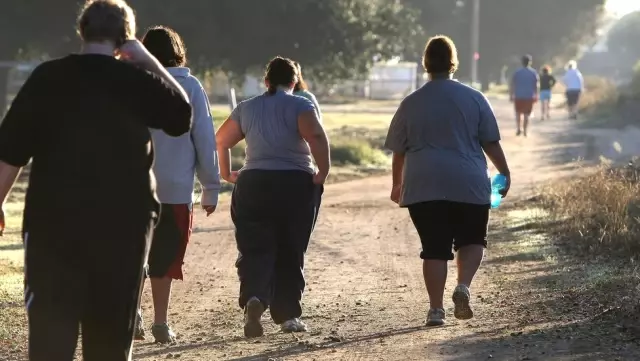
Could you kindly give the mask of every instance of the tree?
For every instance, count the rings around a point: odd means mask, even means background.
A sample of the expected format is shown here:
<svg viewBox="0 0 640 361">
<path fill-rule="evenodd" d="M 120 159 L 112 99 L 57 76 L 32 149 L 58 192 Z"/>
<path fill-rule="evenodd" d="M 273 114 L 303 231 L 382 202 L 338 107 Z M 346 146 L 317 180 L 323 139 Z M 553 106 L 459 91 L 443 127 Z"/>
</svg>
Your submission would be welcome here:
<svg viewBox="0 0 640 361">
<path fill-rule="evenodd" d="M 485 87 L 490 80 L 497 79 L 504 65 L 513 65 L 524 53 L 533 55 L 535 63 L 539 64 L 543 61 L 564 60 L 577 55 L 581 46 L 593 39 L 603 14 L 605 0 L 538 0 L 534 1 L 520 0 L 480 0 L 480 45 L 479 74 Z M 464 76 L 468 75 L 471 55 L 470 43 L 471 33 L 472 0 L 447 1 L 429 0 L 403 0 L 407 4 L 421 11 L 421 20 L 429 34 L 442 33 L 449 35 L 457 43 L 461 64 L 460 74 Z"/>
<path fill-rule="evenodd" d="M 631 69 L 640 58 L 640 44 L 638 44 L 637 36 L 640 34 L 640 10 L 626 15 L 619 19 L 613 26 L 607 35 L 607 48 L 610 53 L 615 53 L 621 66 L 626 68 Z"/>
</svg>

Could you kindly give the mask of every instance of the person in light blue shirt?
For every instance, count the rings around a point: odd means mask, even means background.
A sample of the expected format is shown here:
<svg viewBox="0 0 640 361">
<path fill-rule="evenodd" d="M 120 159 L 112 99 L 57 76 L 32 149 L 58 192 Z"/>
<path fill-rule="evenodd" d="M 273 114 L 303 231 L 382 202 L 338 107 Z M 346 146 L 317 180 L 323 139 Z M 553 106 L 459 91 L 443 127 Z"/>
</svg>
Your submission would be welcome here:
<svg viewBox="0 0 640 361">
<path fill-rule="evenodd" d="M 157 182 L 157 194 L 162 206 L 159 222 L 155 229 L 148 264 L 154 304 L 154 323 L 151 330 L 156 342 L 165 343 L 175 341 L 175 335 L 168 323 L 168 311 L 172 280 L 183 280 L 182 267 L 188 241 L 191 233 L 193 214 L 194 182 L 196 177 L 202 187 L 201 206 L 208 216 L 216 210 L 220 188 L 220 181 L 214 128 L 208 98 L 199 80 L 191 74 L 186 66 L 186 55 L 184 43 L 176 32 L 166 27 L 154 27 L 147 31 L 142 42 L 145 46 L 161 63 L 178 82 L 189 96 L 193 111 L 193 126 L 191 132 L 179 137 L 168 137 L 163 132 L 151 131 L 155 155 L 153 169 Z M 145 335 L 140 315 L 136 331 L 137 338 L 141 338 Z"/>
<path fill-rule="evenodd" d="M 303 79 L 301 66 L 298 62 L 294 62 L 295 65 L 298 71 L 298 81 L 294 87 L 293 95 L 301 96 L 309 100 L 313 103 L 321 120 L 322 115 L 318 101 L 314 94 L 308 90 L 308 86 L 304 79 Z"/>
</svg>

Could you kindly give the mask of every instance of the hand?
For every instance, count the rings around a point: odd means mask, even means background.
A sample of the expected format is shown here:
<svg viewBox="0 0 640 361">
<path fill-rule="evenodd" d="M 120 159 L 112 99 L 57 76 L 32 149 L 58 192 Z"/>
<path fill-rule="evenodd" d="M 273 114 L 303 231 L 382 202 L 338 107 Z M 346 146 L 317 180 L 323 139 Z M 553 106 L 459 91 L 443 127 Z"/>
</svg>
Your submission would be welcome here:
<svg viewBox="0 0 640 361">
<path fill-rule="evenodd" d="M 400 202 L 401 193 L 402 189 L 402 185 L 401 184 L 399 185 L 393 185 L 392 188 L 390 196 L 391 201 L 392 201 L 397 204 L 401 203 Z"/>
<path fill-rule="evenodd" d="M 313 183 L 317 185 L 322 185 L 325 183 L 328 176 L 328 173 L 325 173 L 317 171 L 314 175 L 313 178 Z"/>
<path fill-rule="evenodd" d="M 208 217 L 215 212 L 216 208 L 216 205 L 202 205 L 202 209 L 208 214 L 206 216 Z"/>
<path fill-rule="evenodd" d="M 143 65 L 148 64 L 153 61 L 153 57 L 145 47 L 139 40 L 135 39 L 133 40 L 128 40 L 118 49 L 118 53 L 121 59 L 132 63 L 138 65 Z"/>
<path fill-rule="evenodd" d="M 4 205 L 0 206 L 0 237 L 4 235 L 3 234 L 5 229 L 5 220 Z"/>
<path fill-rule="evenodd" d="M 237 180 L 239 173 L 238 171 L 231 171 L 229 175 L 222 175 L 222 178 L 229 183 L 235 184 L 237 181 Z"/>
<path fill-rule="evenodd" d="M 502 195 L 502 198 L 505 198 L 507 195 L 510 189 L 511 184 L 511 180 L 510 175 L 504 175 L 506 179 L 504 188 L 498 192 Z"/>
</svg>

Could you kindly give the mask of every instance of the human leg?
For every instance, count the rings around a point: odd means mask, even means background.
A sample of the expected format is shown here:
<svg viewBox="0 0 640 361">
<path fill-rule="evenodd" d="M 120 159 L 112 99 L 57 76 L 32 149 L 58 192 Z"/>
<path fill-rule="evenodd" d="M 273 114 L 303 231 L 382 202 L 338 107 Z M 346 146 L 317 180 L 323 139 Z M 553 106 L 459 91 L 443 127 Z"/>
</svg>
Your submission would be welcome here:
<svg viewBox="0 0 640 361">
<path fill-rule="evenodd" d="M 183 276 L 182 269 L 184 257 L 191 233 L 192 221 L 192 204 L 163 204 L 160 220 L 155 230 L 149 258 L 149 270 L 154 308 L 154 323 L 152 327 L 152 333 L 156 342 L 166 343 L 175 341 L 175 334 L 168 324 L 168 312 L 170 301 L 172 283 L 173 279 L 182 280 Z"/>
<path fill-rule="evenodd" d="M 429 298 L 430 310 L 427 324 L 433 326 L 443 324 L 445 318 L 443 303 L 447 274 L 447 261 L 454 259 L 451 250 L 453 239 L 453 234 L 450 221 L 449 202 L 443 201 L 433 201 L 420 203 L 409 206 L 409 213 L 419 235 L 422 245 L 422 251 L 420 256 L 423 260 L 423 275 Z"/>
<path fill-rule="evenodd" d="M 456 217 L 460 222 L 454 233 L 454 249 L 457 253 L 458 277 L 458 284 L 452 297 L 455 305 L 454 316 L 460 319 L 468 319 L 473 317 L 473 312 L 470 306 L 470 293 L 469 289 L 482 261 L 487 242 L 487 229 L 489 218 L 489 205 L 481 205 L 458 203 L 454 210 Z"/>
<path fill-rule="evenodd" d="M 101 241 L 99 246 L 96 245 L 92 258 L 93 267 L 89 270 L 90 284 L 90 293 L 88 302 L 82 318 L 82 335 L 83 355 L 85 361 L 131 361 L 136 316 L 139 306 L 141 293 L 146 270 L 145 265 L 151 237 L 152 226 L 150 222 L 144 231 L 139 230 L 123 231 L 127 236 L 115 242 Z"/>
<path fill-rule="evenodd" d="M 66 252 L 62 252 L 56 247 L 48 248 L 55 242 L 60 242 L 60 239 L 55 240 L 48 237 L 40 237 L 34 233 L 31 237 L 25 232 L 24 240 L 25 246 L 25 305 L 28 318 L 29 335 L 28 340 L 29 360 L 36 361 L 47 361 L 52 360 L 73 361 L 78 339 L 80 322 L 82 311 L 85 305 L 86 287 L 88 279 L 82 272 L 83 257 L 70 257 Z"/>
</svg>

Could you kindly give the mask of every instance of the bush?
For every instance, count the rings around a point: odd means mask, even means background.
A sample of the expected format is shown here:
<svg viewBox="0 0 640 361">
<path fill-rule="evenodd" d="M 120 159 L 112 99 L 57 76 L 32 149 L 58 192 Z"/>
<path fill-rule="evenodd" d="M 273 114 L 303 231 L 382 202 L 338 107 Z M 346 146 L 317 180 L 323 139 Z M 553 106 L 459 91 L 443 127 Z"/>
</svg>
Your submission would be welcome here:
<svg viewBox="0 0 640 361">
<path fill-rule="evenodd" d="M 339 140 L 331 143 L 331 155 L 333 164 L 342 166 L 346 165 L 367 166 L 379 166 L 389 164 L 389 158 L 382 150 L 375 148 L 368 142 L 364 140 Z"/>
<path fill-rule="evenodd" d="M 591 175 L 567 182 L 557 182 L 545 191 L 543 197 L 543 203 L 557 223 L 559 234 L 587 252 L 596 256 L 604 254 L 611 255 L 616 254 L 623 257 L 640 256 L 640 188 L 640 162 L 634 160 L 625 167 L 613 169 L 609 168 L 603 168 Z"/>
<path fill-rule="evenodd" d="M 619 95 L 618 89 L 615 83 L 606 78 L 597 76 L 584 76 L 584 82 L 585 90 L 581 97 L 579 105 L 580 110 L 584 110 L 588 112 L 596 113 L 616 105 L 618 101 Z"/>
</svg>

